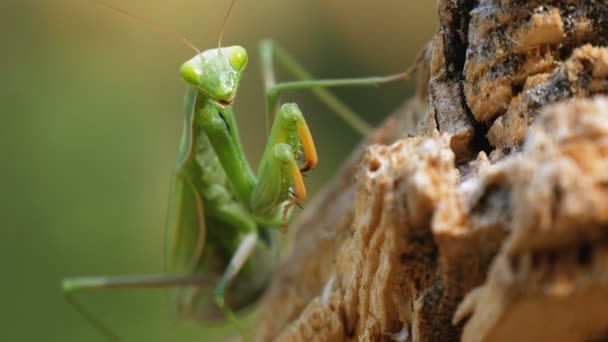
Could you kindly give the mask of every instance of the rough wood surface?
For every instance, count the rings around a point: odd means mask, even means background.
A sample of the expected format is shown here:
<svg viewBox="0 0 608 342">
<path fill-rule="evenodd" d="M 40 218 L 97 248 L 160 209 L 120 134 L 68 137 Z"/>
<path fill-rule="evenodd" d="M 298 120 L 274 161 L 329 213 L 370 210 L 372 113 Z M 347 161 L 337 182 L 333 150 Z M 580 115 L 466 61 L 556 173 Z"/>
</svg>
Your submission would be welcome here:
<svg viewBox="0 0 608 342">
<path fill-rule="evenodd" d="M 321 196 L 307 206 L 298 221 L 294 252 L 276 275 L 262 302 L 255 334 L 255 341 L 580 341 L 608 340 L 608 131 L 608 78 L 608 4 L 604 1 L 439 0 L 439 27 L 431 44 L 418 85 L 418 95 L 387 119 L 368 142 L 362 144 Z"/>
</svg>

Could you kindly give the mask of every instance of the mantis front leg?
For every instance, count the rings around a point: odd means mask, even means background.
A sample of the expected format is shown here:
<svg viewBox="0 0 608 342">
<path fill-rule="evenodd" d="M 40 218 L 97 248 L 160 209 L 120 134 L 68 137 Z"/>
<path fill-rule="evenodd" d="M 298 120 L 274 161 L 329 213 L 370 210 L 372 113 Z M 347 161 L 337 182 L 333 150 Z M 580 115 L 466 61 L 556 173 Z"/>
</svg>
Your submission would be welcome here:
<svg viewBox="0 0 608 342">
<path fill-rule="evenodd" d="M 302 172 L 315 168 L 318 159 L 312 136 L 302 113 L 296 104 L 289 103 L 281 107 L 274 122 L 258 172 L 258 183 L 253 192 L 250 202 L 252 210 L 257 213 L 266 213 L 270 212 L 284 201 L 289 200 L 283 209 L 283 230 L 286 226 L 287 213 L 290 207 L 306 199 L 306 191 L 302 177 Z M 293 192 L 289 189 L 293 185 Z M 304 165 L 299 164 L 301 159 Z"/>
</svg>

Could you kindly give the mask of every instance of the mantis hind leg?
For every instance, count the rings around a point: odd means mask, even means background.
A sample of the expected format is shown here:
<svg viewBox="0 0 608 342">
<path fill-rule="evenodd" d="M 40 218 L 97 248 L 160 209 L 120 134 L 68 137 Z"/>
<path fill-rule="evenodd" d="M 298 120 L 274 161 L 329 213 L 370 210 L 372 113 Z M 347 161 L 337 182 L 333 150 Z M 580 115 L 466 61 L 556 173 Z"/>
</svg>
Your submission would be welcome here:
<svg viewBox="0 0 608 342">
<path fill-rule="evenodd" d="M 162 288 L 191 285 L 192 286 L 203 286 L 213 281 L 209 276 L 203 275 L 187 275 L 185 276 L 160 274 L 157 275 L 112 276 L 114 277 L 99 276 L 70 278 L 64 279 L 62 283 L 62 291 L 69 304 L 80 314 L 98 331 L 109 341 L 121 341 L 121 339 L 108 325 L 103 322 L 90 310 L 78 300 L 74 295 L 78 292 L 85 291 L 124 288 Z"/>
<path fill-rule="evenodd" d="M 235 327 L 240 333 L 245 340 L 249 341 L 250 337 L 246 330 L 241 325 L 235 314 L 228 306 L 225 301 L 225 291 L 227 287 L 243 267 L 253 252 L 257 242 L 257 233 L 253 232 L 245 235 L 241 241 L 239 246 L 230 261 L 222 277 L 216 287 L 214 293 L 214 298 L 217 305 L 223 312 L 225 316 Z"/>
<path fill-rule="evenodd" d="M 365 138 L 372 133 L 372 127 L 362 119 L 342 101 L 325 88 L 330 87 L 357 86 L 376 86 L 385 83 L 409 79 L 410 74 L 416 70 L 418 63 L 404 72 L 386 76 L 337 79 L 314 80 L 313 76 L 291 55 L 272 40 L 267 39 L 261 42 L 259 48 L 262 71 L 266 93 L 267 117 L 267 123 L 270 124 L 270 118 L 276 112 L 280 93 L 287 90 L 304 89 L 310 89 L 314 95 L 331 109 L 354 130 Z M 295 77 L 297 81 L 277 83 L 275 77 L 273 63 L 274 57 L 281 64 Z"/>
</svg>

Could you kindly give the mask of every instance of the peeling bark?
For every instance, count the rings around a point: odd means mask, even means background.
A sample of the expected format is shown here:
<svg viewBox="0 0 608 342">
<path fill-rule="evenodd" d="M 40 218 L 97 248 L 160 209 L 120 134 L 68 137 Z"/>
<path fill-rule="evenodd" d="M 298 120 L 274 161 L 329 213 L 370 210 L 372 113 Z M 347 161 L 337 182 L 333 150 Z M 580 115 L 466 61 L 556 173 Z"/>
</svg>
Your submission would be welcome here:
<svg viewBox="0 0 608 342">
<path fill-rule="evenodd" d="M 255 341 L 512 341 L 575 341 L 608 339 L 608 172 L 608 97 L 601 96 L 608 92 L 608 3 L 601 1 L 444 0 L 439 2 L 439 28 L 426 55 L 424 72 L 419 74 L 418 95 L 385 121 L 370 140 L 360 146 L 327 189 L 299 216 L 293 254 L 278 272 L 264 298 L 255 332 Z"/>
</svg>

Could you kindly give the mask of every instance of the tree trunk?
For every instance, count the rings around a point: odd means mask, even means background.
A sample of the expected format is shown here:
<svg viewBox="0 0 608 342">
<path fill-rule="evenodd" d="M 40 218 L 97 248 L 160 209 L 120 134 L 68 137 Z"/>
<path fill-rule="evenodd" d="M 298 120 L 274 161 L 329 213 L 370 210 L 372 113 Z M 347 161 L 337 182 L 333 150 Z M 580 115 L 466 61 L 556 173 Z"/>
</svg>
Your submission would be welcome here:
<svg viewBox="0 0 608 342">
<path fill-rule="evenodd" d="M 418 95 L 389 117 L 370 139 L 359 147 L 328 188 L 302 213 L 294 227 L 297 238 L 292 255 L 276 275 L 261 304 L 254 340 L 305 341 L 575 341 L 608 339 L 608 98 L 598 95 L 608 92 L 608 4 L 604 1 L 439 0 L 439 28 L 425 54 L 418 82 Z"/>
</svg>

